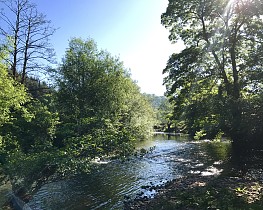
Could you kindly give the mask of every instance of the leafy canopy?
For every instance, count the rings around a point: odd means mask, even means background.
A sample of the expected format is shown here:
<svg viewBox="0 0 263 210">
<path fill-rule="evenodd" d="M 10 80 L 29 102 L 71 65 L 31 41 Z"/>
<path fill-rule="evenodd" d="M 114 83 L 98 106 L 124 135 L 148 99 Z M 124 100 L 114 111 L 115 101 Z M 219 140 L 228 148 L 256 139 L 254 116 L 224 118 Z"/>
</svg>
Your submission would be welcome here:
<svg viewBox="0 0 263 210">
<path fill-rule="evenodd" d="M 256 0 L 233 0 L 229 1 L 225 0 L 191 0 L 187 1 L 179 0 L 170 0 L 166 12 L 162 14 L 162 23 L 170 32 L 169 38 L 173 43 L 180 39 L 184 41 L 185 49 L 180 53 L 171 56 L 164 71 L 165 77 L 164 82 L 167 88 L 167 94 L 175 105 L 175 118 L 180 118 L 189 122 L 188 127 L 193 133 L 204 128 L 204 120 L 211 124 L 219 131 L 222 129 L 235 140 L 241 138 L 248 129 L 244 129 L 244 121 L 246 121 L 248 116 L 244 110 L 246 106 L 254 107 L 252 98 L 258 97 L 262 92 L 263 83 L 262 66 L 262 48 L 263 38 L 262 34 L 263 24 L 262 18 L 263 12 L 263 2 Z M 205 104 L 208 108 L 206 110 L 201 107 Z M 254 109 L 255 114 L 257 109 Z"/>
<path fill-rule="evenodd" d="M 3 61 L 6 52 L 2 51 L 0 53 L 1 58 L 0 67 L 0 119 L 0 127 L 4 124 L 12 120 L 13 116 L 11 111 L 14 109 L 16 110 L 23 109 L 23 104 L 27 102 L 29 98 L 25 90 L 24 86 L 23 86 L 19 84 L 11 78 L 8 74 L 8 70 L 6 66 Z"/>
<path fill-rule="evenodd" d="M 63 145 L 64 138 L 69 138 L 72 140 L 75 138 L 83 138 L 83 145 L 90 150 L 90 154 L 86 153 L 84 154 L 94 156 L 97 154 L 102 154 L 121 151 L 127 149 L 133 140 L 138 139 L 142 139 L 149 135 L 152 128 L 153 117 L 153 111 L 148 102 L 140 92 L 139 88 L 131 79 L 128 72 L 125 69 L 119 59 L 112 56 L 107 51 L 98 50 L 95 42 L 91 39 L 85 40 L 75 38 L 70 41 L 69 46 L 62 64 L 59 70 L 58 84 L 59 88 L 57 95 L 58 105 L 62 123 L 58 133 L 58 145 Z"/>
</svg>

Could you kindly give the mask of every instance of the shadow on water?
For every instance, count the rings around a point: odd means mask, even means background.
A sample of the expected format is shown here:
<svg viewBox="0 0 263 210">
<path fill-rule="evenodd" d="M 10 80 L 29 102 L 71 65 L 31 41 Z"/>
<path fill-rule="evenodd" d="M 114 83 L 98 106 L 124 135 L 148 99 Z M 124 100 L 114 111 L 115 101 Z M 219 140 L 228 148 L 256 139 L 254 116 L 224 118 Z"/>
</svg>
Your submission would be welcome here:
<svg viewBox="0 0 263 210">
<path fill-rule="evenodd" d="M 175 180 L 164 190 L 160 196 L 153 200 L 145 202 L 138 202 L 128 203 L 125 207 L 125 209 L 262 209 L 263 203 L 263 172 L 262 163 L 263 157 L 262 150 L 258 149 L 250 151 L 246 148 L 240 148 L 237 150 L 230 143 L 210 142 L 202 143 L 198 142 L 197 150 L 191 154 L 193 158 L 194 156 L 200 163 L 196 169 L 190 171 L 193 175 L 186 176 L 181 179 Z M 203 170 L 201 168 L 203 162 Z"/>
<path fill-rule="evenodd" d="M 50 183 L 42 187 L 33 197 L 29 204 L 32 209 L 47 209 L 51 210 L 60 209 L 80 210 L 89 209 L 122 209 L 124 199 L 132 199 L 139 196 L 144 197 L 151 197 L 155 195 L 157 188 L 171 180 L 175 180 L 190 174 L 198 174 L 202 176 L 208 176 L 221 174 L 227 170 L 232 171 L 236 164 L 231 154 L 231 147 L 229 143 L 211 142 L 202 143 L 194 142 L 190 142 L 186 136 L 158 134 L 151 140 L 138 143 L 137 148 L 139 151 L 143 148 L 146 150 L 152 149 L 142 155 L 131 158 L 127 161 L 122 162 L 118 160 L 98 165 L 97 169 L 90 174 L 79 176 L 73 179 Z"/>
</svg>

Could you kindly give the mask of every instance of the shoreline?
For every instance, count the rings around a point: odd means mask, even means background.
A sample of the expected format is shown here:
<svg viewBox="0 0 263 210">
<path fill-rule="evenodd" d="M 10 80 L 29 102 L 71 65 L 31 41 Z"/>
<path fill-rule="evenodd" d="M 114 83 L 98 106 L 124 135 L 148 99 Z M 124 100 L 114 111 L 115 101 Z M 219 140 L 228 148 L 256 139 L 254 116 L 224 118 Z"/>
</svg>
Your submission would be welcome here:
<svg viewBox="0 0 263 210">
<path fill-rule="evenodd" d="M 191 175 L 173 180 L 163 187 L 158 190 L 156 196 L 153 198 L 135 198 L 135 199 L 124 203 L 124 210 L 169 209 L 217 209 L 262 209 L 263 205 L 263 180 L 259 178 L 253 179 L 251 177 L 233 176 L 223 174 L 216 176 L 209 176 Z"/>
</svg>

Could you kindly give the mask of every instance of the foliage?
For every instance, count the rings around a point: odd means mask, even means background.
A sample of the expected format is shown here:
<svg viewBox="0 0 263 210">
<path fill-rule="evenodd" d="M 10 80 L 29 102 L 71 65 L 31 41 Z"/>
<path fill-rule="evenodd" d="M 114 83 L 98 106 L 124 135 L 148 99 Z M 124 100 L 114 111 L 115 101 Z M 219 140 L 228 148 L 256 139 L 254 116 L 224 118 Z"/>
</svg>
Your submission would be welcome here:
<svg viewBox="0 0 263 210">
<path fill-rule="evenodd" d="M 52 98 L 52 93 L 56 92 L 55 91 L 54 88 L 50 85 L 48 85 L 45 81 L 41 81 L 41 79 L 39 78 L 32 77 L 28 77 L 25 85 L 27 89 L 27 91 L 32 97 L 32 98 L 40 100 L 42 102 L 43 102 L 47 105 L 51 103 L 46 101 L 47 100 L 51 100 Z"/>
<path fill-rule="evenodd" d="M 37 100 L 32 100 L 27 103 L 24 107 L 30 115 L 30 117 L 23 117 L 20 111 L 14 113 L 15 119 L 9 124 L 5 124 L 2 129 L 2 135 L 12 137 L 13 141 L 16 140 L 19 145 L 19 147 L 23 152 L 27 153 L 31 151 L 31 150 L 35 152 L 40 151 L 47 150 L 47 148 L 51 147 L 55 136 L 56 126 L 58 123 L 58 117 L 57 113 L 53 113 L 49 110 L 47 106 Z"/>
<path fill-rule="evenodd" d="M 157 121 L 155 125 L 155 130 L 158 131 L 172 132 L 178 130 L 178 128 L 175 128 L 174 124 L 172 122 L 172 113 L 173 109 L 171 104 L 169 103 L 168 99 L 164 96 L 157 96 L 153 94 L 145 94 L 145 95 L 150 103 L 151 103 L 155 111 L 156 115 Z"/>
<path fill-rule="evenodd" d="M 47 105 L 45 105 L 36 99 L 29 101 L 29 97 L 23 88 L 22 88 L 24 96 L 27 98 L 26 103 L 20 104 L 24 100 L 20 99 L 19 103 L 21 107 L 20 108 L 10 109 L 9 116 L 9 120 L 2 124 L 0 128 L 1 143 L 0 148 L 0 163 L 2 166 L 4 174 L 8 177 L 12 184 L 13 189 L 15 193 L 22 189 L 32 190 L 33 188 L 37 188 L 47 181 L 50 176 L 54 174 L 58 163 L 61 162 L 59 157 L 60 151 L 53 147 L 53 143 L 57 122 L 58 124 L 58 118 L 57 113 L 53 113 L 49 110 Z M 16 82 L 17 88 L 22 86 Z M 8 81 L 14 81 L 10 76 Z M 17 96 L 19 89 L 17 91 L 13 96 Z"/>
<path fill-rule="evenodd" d="M 53 153 L 49 151 L 39 151 L 35 153 L 26 154 L 19 150 L 13 150 L 8 152 L 6 159 L 6 163 L 3 165 L 5 174 L 8 174 L 10 182 L 11 182 L 14 193 L 19 193 L 20 190 L 27 191 L 31 191 L 35 189 L 39 189 L 43 184 L 47 182 L 49 177 L 54 174 L 54 167 L 57 163 L 56 160 L 60 160 L 55 158 L 57 153 Z"/>
<path fill-rule="evenodd" d="M 259 1 L 250 0 L 244 1 L 239 0 L 229 1 L 224 0 L 210 1 L 180 1 L 170 0 L 166 12 L 162 14 L 162 24 L 168 28 L 170 32 L 170 40 L 174 42 L 180 39 L 184 41 L 185 48 L 182 52 L 171 55 L 163 72 L 166 76 L 164 82 L 167 88 L 167 95 L 175 106 L 174 111 L 174 119 L 185 123 L 190 134 L 193 135 L 198 131 L 202 129 L 212 138 L 220 131 L 231 137 L 233 141 L 238 143 L 242 140 L 254 139 L 262 132 L 261 128 L 255 126 L 252 133 L 250 128 L 246 127 L 247 122 L 253 122 L 262 117 L 261 112 L 254 113 L 262 107 L 256 102 L 255 98 L 259 98 L 262 93 L 263 78 L 261 73 L 262 65 L 261 61 L 262 55 L 262 47 L 263 39 L 261 31 L 263 27 L 262 18 L 262 11 L 263 4 Z M 248 106 L 250 106 L 252 114 L 248 116 Z"/>
<path fill-rule="evenodd" d="M 2 171 L 12 184 L 13 190 L 16 194 L 28 191 L 36 190 L 51 179 L 75 175 L 82 172 L 88 172 L 92 166 L 91 161 L 97 157 L 110 155 L 125 157 L 133 152 L 135 141 L 142 140 L 150 136 L 155 122 L 155 113 L 146 96 L 140 93 L 138 85 L 131 79 L 130 75 L 118 58 L 112 56 L 106 51 L 98 50 L 95 42 L 91 39 L 85 40 L 75 38 L 71 40 L 61 65 L 53 71 L 56 78 L 57 89 L 49 87 L 43 80 L 43 73 L 47 72 L 46 65 L 53 61 L 54 52 L 49 43 L 49 39 L 55 32 L 43 14 L 39 13 L 36 6 L 28 0 L 3 0 L 1 4 L 0 19 L 1 23 L 0 34 L 5 42 L 1 44 L 0 81 L 0 163 Z"/>
<path fill-rule="evenodd" d="M 214 139 L 216 141 L 221 141 L 224 134 L 224 132 L 220 131 L 216 134 L 216 135 Z"/>
<path fill-rule="evenodd" d="M 10 78 L 8 74 L 7 68 L 1 61 L 0 66 L 0 114 L 1 112 L 0 119 L 0 127 L 4 124 L 9 122 L 13 120 L 12 111 L 13 110 L 21 110 L 24 115 L 26 110 L 24 110 L 22 105 L 27 102 L 29 98 L 26 93 L 24 87 L 16 82 Z M 1 60 L 4 59 L 5 55 L 5 51 L 0 51 Z"/>
<path fill-rule="evenodd" d="M 1 100 L 8 99 L 8 104 L 2 103 L 0 108 L 6 112 L 1 117 L 0 137 L 1 135 L 0 160 L 4 173 L 8 176 L 16 194 L 20 191 L 36 190 L 51 179 L 75 175 L 82 172 L 89 172 L 91 165 L 91 160 L 97 157 L 111 155 L 125 157 L 133 152 L 134 141 L 146 138 L 151 135 L 155 114 L 146 97 L 140 93 L 140 89 L 132 80 L 120 61 L 105 51 L 99 51 L 93 40 L 72 39 L 64 60 L 57 72 L 57 89 L 48 88 L 45 83 L 40 83 L 38 79 L 29 78 L 26 86 L 31 89 L 26 93 L 26 88 L 7 75 L 7 69 L 1 67 L 1 85 L 2 91 Z"/>
<path fill-rule="evenodd" d="M 207 135 L 206 134 L 204 130 L 199 130 L 201 131 L 197 131 L 195 134 L 194 138 L 195 140 L 199 140 L 203 137 Z"/>
<path fill-rule="evenodd" d="M 76 38 L 70 41 L 69 46 L 62 64 L 59 69 L 58 76 L 58 80 L 57 104 L 61 120 L 61 124 L 58 128 L 56 145 L 60 147 L 67 146 L 68 141 L 77 141 L 82 138 L 84 143 L 88 148 L 84 154 L 88 157 L 93 157 L 96 155 L 108 154 L 114 152 L 127 153 L 134 139 L 143 139 L 151 134 L 152 125 L 154 114 L 152 109 L 145 97 L 141 94 L 138 87 L 131 79 L 128 72 L 124 69 L 123 65 L 118 59 L 113 57 L 107 51 L 98 50 L 95 42 L 90 39 L 86 41 Z M 63 140 L 66 139 L 67 143 Z"/>
</svg>

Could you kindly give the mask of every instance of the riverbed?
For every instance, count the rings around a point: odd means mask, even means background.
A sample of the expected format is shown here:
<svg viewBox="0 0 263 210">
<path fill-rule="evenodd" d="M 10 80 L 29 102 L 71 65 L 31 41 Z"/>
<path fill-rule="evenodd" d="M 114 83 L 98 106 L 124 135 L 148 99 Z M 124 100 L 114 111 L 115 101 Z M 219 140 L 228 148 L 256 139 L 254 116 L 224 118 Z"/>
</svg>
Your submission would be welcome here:
<svg viewBox="0 0 263 210">
<path fill-rule="evenodd" d="M 227 143 L 213 144 L 208 143 L 204 144 L 189 141 L 187 137 L 164 135 L 159 135 L 154 136 L 151 140 L 141 142 L 137 144 L 137 151 L 149 151 L 145 153 L 141 153 L 137 156 L 132 157 L 125 161 L 118 160 L 110 161 L 102 161 L 98 163 L 98 167 L 92 173 L 80 176 L 73 179 L 54 182 L 45 185 L 34 195 L 28 205 L 33 209 L 53 210 L 62 209 L 68 210 L 101 209 L 122 209 L 124 201 L 138 197 L 153 197 L 161 186 L 172 180 L 178 179 L 192 173 L 193 174 L 199 173 L 205 176 L 219 174 L 224 170 L 220 167 L 229 154 L 229 147 Z"/>
</svg>

